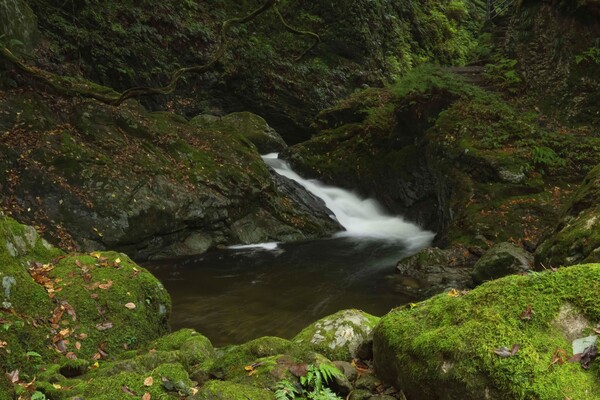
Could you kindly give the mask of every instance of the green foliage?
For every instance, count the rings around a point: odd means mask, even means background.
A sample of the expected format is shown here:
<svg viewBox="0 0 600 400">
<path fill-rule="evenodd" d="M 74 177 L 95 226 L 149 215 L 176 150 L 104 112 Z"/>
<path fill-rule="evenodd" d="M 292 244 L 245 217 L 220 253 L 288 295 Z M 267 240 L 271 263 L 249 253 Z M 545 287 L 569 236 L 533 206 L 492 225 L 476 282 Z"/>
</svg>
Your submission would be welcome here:
<svg viewBox="0 0 600 400">
<path fill-rule="evenodd" d="M 297 387 L 290 380 L 283 380 L 278 382 L 275 387 L 276 389 L 275 396 L 277 400 L 292 400 L 296 399 L 325 400 L 340 400 L 340 397 L 335 394 L 331 389 L 325 386 L 334 380 L 336 376 L 340 376 L 341 372 L 334 366 L 330 364 L 320 364 L 318 365 L 312 364 L 308 366 L 306 375 L 300 378 L 301 387 Z"/>
<path fill-rule="evenodd" d="M 589 62 L 595 64 L 600 65 L 600 46 L 593 46 L 579 54 L 575 56 L 575 61 L 577 65 L 583 62 Z"/>
<path fill-rule="evenodd" d="M 551 148 L 544 146 L 532 146 L 532 159 L 535 164 L 549 167 L 562 166 L 566 166 L 566 161 L 556 154 L 556 152 Z"/>
<path fill-rule="evenodd" d="M 517 91 L 519 85 L 522 81 L 517 70 L 518 61 L 516 59 L 512 59 L 501 56 L 494 60 L 494 62 L 486 65 L 486 70 L 485 75 L 499 86 L 511 92 Z"/>
</svg>

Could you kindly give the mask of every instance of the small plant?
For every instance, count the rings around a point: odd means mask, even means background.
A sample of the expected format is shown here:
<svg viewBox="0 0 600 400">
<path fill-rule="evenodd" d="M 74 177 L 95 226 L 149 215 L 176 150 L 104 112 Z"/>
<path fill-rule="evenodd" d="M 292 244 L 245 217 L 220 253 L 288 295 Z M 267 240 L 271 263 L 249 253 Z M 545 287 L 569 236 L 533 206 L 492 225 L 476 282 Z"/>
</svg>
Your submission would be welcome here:
<svg viewBox="0 0 600 400">
<path fill-rule="evenodd" d="M 562 158 L 556 154 L 554 150 L 548 147 L 544 146 L 534 146 L 532 150 L 532 157 L 534 164 L 549 167 L 560 167 L 566 165 L 566 161 Z"/>
<path fill-rule="evenodd" d="M 486 65 L 485 75 L 491 80 L 497 83 L 501 87 L 511 91 L 516 91 L 517 87 L 522 81 L 516 69 L 518 60 L 502 57 L 492 63 Z"/>
<path fill-rule="evenodd" d="M 275 387 L 276 390 L 275 395 L 276 400 L 298 400 L 302 399 L 319 400 L 342 400 L 329 388 L 325 386 L 333 380 L 342 373 L 334 366 L 329 364 L 324 364 L 316 365 L 312 364 L 308 366 L 306 375 L 300 378 L 300 387 L 288 380 L 283 380 L 277 383 Z"/>
</svg>

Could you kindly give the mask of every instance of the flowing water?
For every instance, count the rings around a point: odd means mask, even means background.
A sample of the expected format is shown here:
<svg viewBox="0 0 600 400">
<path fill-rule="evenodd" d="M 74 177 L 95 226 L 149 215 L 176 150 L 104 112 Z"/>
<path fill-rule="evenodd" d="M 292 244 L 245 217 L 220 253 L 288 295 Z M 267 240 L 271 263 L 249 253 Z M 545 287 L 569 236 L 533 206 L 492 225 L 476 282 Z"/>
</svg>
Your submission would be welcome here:
<svg viewBox="0 0 600 400">
<path fill-rule="evenodd" d="M 239 343 L 264 335 L 271 335 L 290 338 L 313 321 L 342 309 L 357 308 L 380 316 L 392 308 L 414 300 L 405 290 L 408 282 L 399 283 L 392 278 L 395 264 L 400 259 L 430 244 L 434 233 L 424 231 L 396 216 L 387 215 L 374 200 L 363 199 L 348 191 L 301 178 L 273 153 L 262 158 L 280 174 L 296 181 L 324 201 L 346 231 L 336 234 L 332 238 L 291 243 L 268 243 L 250 246 L 233 246 L 229 249 L 173 260 L 162 260 L 145 265 L 163 282 L 173 298 L 172 328 L 191 327 L 206 335 L 217 345 Z"/>
</svg>

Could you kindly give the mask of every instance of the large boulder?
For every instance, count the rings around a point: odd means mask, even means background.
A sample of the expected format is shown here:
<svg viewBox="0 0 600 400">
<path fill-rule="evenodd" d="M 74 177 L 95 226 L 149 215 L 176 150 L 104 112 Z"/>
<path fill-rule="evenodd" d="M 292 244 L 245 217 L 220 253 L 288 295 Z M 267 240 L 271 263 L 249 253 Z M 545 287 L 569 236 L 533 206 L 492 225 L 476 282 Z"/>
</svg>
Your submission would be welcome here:
<svg viewBox="0 0 600 400">
<path fill-rule="evenodd" d="M 507 242 L 502 242 L 494 246 L 490 249 L 475 263 L 472 275 L 476 284 L 495 279 L 511 274 L 522 273 L 529 271 L 533 263 L 533 255 L 524 250 L 523 248 Z"/>
<path fill-rule="evenodd" d="M 0 216 L 0 276 L 2 287 L 0 318 L 4 321 L 3 348 L 0 366 L 5 372 L 20 368 L 22 381 L 33 375 L 39 365 L 67 359 L 89 361 L 114 357 L 128 349 L 139 348 L 169 331 L 168 322 L 171 304 L 169 295 L 159 281 L 143 268 L 136 265 L 126 255 L 113 252 L 65 255 L 40 238 L 34 229 L 20 224 L 5 216 Z M 37 358 L 35 363 L 31 361 L 32 354 Z"/>
<path fill-rule="evenodd" d="M 325 207 L 311 209 L 297 203 L 297 198 L 281 191 L 253 144 L 244 136 L 245 130 L 238 124 L 230 124 L 228 129 L 220 130 L 196 120 L 192 123 L 172 113 L 149 113 L 134 102 L 116 108 L 90 101 L 74 100 L 63 107 L 56 107 L 43 97 L 13 93 L 0 99 L 0 105 L 7 112 L 0 115 L 0 130 L 4 136 L 0 142 L 0 168 L 7 173 L 0 174 L 0 201 L 24 222 L 44 227 L 49 237 L 62 248 L 89 251 L 99 249 L 119 250 L 139 259 L 198 254 L 216 246 L 312 238 L 330 234 L 341 229 Z M 263 121 L 260 129 L 267 129 Z"/>
<path fill-rule="evenodd" d="M 0 8 L 0 43 L 6 43 L 11 50 L 31 52 L 33 49 L 38 38 L 38 29 L 36 16 L 25 0 L 5 0 Z"/>
<path fill-rule="evenodd" d="M 352 310 L 343 310 L 329 316 L 323 318 L 308 326 L 292 339 L 293 342 L 303 347 L 310 349 L 323 355 L 332 360 L 350 361 L 358 355 L 362 348 L 369 345 L 372 338 L 372 331 L 379 320 L 379 318 L 359 310 L 350 309 Z"/>
<path fill-rule="evenodd" d="M 525 399 L 531 398 L 547 400 L 563 398 L 584 399 L 600 398 L 600 386 L 597 381 L 600 365 L 596 359 L 587 371 L 579 363 L 567 362 L 573 354 L 573 340 L 590 336 L 600 321 L 600 304 L 597 299 L 600 288 L 600 264 L 589 264 L 523 276 L 514 275 L 486 283 L 467 293 L 452 292 L 439 295 L 421 303 L 396 309 L 383 317 L 374 332 L 374 363 L 377 375 L 401 389 L 408 398 L 416 400 L 457 399 Z"/>
<path fill-rule="evenodd" d="M 575 191 L 566 208 L 559 223 L 554 231 L 536 250 L 536 261 L 548 267 L 573 264 L 585 262 L 600 262 L 600 204 L 598 200 L 600 193 L 600 165 L 597 165 L 587 176 L 579 188 Z"/>
</svg>

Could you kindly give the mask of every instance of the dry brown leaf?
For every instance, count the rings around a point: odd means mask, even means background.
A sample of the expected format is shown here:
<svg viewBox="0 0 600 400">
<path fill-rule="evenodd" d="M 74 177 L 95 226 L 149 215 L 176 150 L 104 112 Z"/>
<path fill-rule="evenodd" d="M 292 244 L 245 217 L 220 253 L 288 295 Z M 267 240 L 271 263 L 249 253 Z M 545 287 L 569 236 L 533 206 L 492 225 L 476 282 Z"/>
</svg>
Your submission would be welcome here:
<svg viewBox="0 0 600 400">
<path fill-rule="evenodd" d="M 17 369 L 11 372 L 7 373 L 6 374 L 11 383 L 17 383 L 19 380 L 19 370 Z"/>
<path fill-rule="evenodd" d="M 80 350 L 81 348 L 81 344 L 80 342 L 76 342 L 75 345 L 76 350 Z"/>
<path fill-rule="evenodd" d="M 125 304 L 125 307 L 131 310 L 135 309 L 136 307 L 136 305 L 134 303 L 130 302 Z"/>
<path fill-rule="evenodd" d="M 113 284 L 113 282 L 112 280 L 108 280 L 106 283 L 98 285 L 99 288 L 105 290 L 107 290 L 111 288 Z"/>
<path fill-rule="evenodd" d="M 152 386 L 154 381 L 153 382 L 153 378 L 154 377 L 151 376 L 147 377 L 144 381 L 144 386 L 148 386 L 146 387 Z"/>
<path fill-rule="evenodd" d="M 142 400 L 151 400 L 151 394 L 147 392 L 142 396 Z"/>
<path fill-rule="evenodd" d="M 109 321 L 97 324 L 96 323 L 96 328 L 100 331 L 111 329 L 113 326 L 112 322 L 107 322 Z"/>
<path fill-rule="evenodd" d="M 3 341 L 0 340 L 0 348 L 5 348 L 8 344 L 7 342 Z"/>
</svg>

